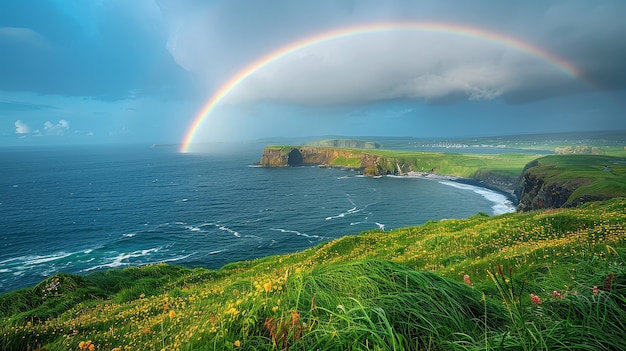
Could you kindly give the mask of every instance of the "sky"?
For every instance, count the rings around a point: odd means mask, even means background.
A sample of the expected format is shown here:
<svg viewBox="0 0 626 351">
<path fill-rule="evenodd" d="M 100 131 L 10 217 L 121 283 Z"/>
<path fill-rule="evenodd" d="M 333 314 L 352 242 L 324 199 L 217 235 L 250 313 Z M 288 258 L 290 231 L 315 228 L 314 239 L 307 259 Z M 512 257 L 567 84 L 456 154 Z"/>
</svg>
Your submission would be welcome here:
<svg viewBox="0 0 626 351">
<path fill-rule="evenodd" d="M 409 136 L 421 138 L 442 138 L 604 130 L 626 130 L 626 20 L 626 0 L 494 1 L 398 0 L 383 1 L 320 0 L 316 1 L 180 0 L 0 0 L 0 146 L 107 143 L 203 143 L 252 140 L 271 137 L 337 136 Z"/>
</svg>

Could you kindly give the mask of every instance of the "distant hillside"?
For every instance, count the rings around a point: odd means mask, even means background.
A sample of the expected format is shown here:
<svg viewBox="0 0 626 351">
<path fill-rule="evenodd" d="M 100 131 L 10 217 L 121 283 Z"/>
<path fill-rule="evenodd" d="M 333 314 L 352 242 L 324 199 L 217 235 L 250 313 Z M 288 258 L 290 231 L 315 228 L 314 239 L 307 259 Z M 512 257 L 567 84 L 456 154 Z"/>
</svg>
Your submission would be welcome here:
<svg viewBox="0 0 626 351">
<path fill-rule="evenodd" d="M 269 146 L 265 148 L 259 164 L 263 166 L 274 167 L 311 165 L 357 169 L 367 176 L 392 175 L 405 175 L 409 174 L 427 176 L 434 174 L 473 179 L 488 187 L 493 187 L 512 194 L 516 186 L 519 176 L 527 163 L 535 159 L 538 155 L 524 154 L 493 154 L 485 155 L 475 154 L 435 153 L 389 150 L 369 150 L 341 148 L 302 146 Z"/>
<path fill-rule="evenodd" d="M 382 146 L 378 143 L 369 141 L 354 139 L 328 139 L 309 143 L 310 146 L 325 147 L 351 148 L 362 149 L 378 149 Z"/>
</svg>

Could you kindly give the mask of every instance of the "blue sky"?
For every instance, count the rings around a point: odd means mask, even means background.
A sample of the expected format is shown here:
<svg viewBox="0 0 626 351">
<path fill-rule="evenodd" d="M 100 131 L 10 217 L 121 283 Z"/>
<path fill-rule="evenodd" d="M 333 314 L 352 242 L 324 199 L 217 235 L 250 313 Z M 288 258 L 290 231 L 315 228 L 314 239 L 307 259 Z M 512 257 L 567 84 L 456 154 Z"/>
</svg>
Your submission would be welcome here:
<svg viewBox="0 0 626 351">
<path fill-rule="evenodd" d="M 198 112 L 221 86 L 244 67 L 279 48 L 312 35 L 351 26 L 385 22 L 447 23 L 471 27 L 519 39 L 571 63 L 583 74 L 574 79 L 538 57 L 500 43 L 446 33 L 394 31 L 349 37 L 299 50 L 265 66 L 235 87 L 213 112 L 194 140 L 206 142 L 312 135 L 449 137 L 594 130 L 626 130 L 626 43 L 626 2 L 586 0 L 505 2 L 501 1 L 354 1 L 132 0 L 0 0 L 0 145 L 115 143 L 180 143 Z"/>
</svg>

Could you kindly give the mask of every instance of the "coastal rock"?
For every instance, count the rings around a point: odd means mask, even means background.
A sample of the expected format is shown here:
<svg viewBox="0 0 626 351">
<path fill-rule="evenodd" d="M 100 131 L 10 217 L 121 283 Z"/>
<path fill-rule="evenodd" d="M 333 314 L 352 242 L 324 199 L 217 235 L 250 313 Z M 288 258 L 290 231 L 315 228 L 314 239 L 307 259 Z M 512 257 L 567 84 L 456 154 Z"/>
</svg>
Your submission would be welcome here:
<svg viewBox="0 0 626 351">
<path fill-rule="evenodd" d="M 258 164 L 267 167 L 304 166 L 340 167 L 360 170 L 364 174 L 370 176 L 376 176 L 388 174 L 400 175 L 412 170 L 409 166 L 381 156 L 365 153 L 358 150 L 324 147 L 302 146 L 269 146 L 264 149 L 262 157 Z"/>
<path fill-rule="evenodd" d="M 601 178 L 609 178 L 610 182 L 605 182 L 606 186 L 614 185 L 618 176 L 608 175 L 606 163 L 611 162 L 609 158 L 598 156 L 588 156 L 578 164 L 564 158 L 569 156 L 550 156 L 552 160 L 556 157 L 561 157 L 562 165 L 557 166 L 554 161 L 548 161 L 547 157 L 536 160 L 530 163 L 524 168 L 516 189 L 516 194 L 519 200 L 517 211 L 527 211 L 551 208 L 566 208 L 575 207 L 588 202 L 606 200 L 620 195 L 618 191 L 597 192 L 581 191 L 586 187 L 590 186 L 594 182 L 598 183 L 607 180 Z M 583 168 L 587 168 L 583 173 L 579 170 Z"/>
</svg>

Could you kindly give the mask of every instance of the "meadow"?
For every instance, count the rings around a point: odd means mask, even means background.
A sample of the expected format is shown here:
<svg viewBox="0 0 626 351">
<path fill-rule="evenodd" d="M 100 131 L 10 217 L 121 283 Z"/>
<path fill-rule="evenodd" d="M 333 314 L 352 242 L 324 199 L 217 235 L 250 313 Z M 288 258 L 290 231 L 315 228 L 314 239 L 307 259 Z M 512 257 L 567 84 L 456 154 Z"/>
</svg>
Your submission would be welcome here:
<svg viewBox="0 0 626 351">
<path fill-rule="evenodd" d="M 443 220 L 387 232 L 373 231 L 336 239 L 301 252 L 234 263 L 217 270 L 183 268 L 162 264 L 98 272 L 83 276 L 56 274 L 35 286 L 0 296 L 0 350 L 413 350 L 626 350 L 626 198 L 616 198 L 602 202 L 591 202 L 577 208 L 514 213 L 491 217 L 482 213 L 463 220 Z"/>
</svg>

